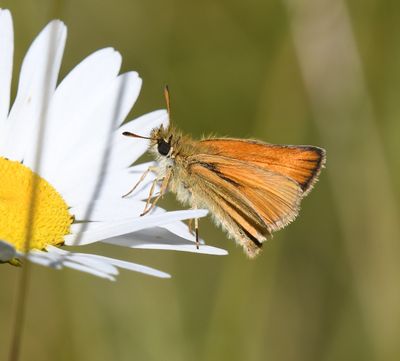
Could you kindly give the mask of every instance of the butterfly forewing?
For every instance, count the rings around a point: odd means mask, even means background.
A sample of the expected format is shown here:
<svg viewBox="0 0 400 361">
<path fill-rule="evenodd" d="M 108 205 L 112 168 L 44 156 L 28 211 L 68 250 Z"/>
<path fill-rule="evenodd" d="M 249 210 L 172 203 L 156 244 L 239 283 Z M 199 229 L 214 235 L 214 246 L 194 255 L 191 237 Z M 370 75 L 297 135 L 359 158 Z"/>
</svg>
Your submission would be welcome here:
<svg viewBox="0 0 400 361">
<path fill-rule="evenodd" d="M 317 179 L 321 169 L 325 162 L 325 151 L 321 148 L 310 146 L 293 146 L 268 144 L 257 141 L 224 138 L 218 139 L 207 139 L 200 142 L 203 147 L 209 152 L 231 158 L 238 159 L 263 169 L 284 175 L 294 180 L 299 184 L 305 196 L 309 192 Z"/>
</svg>

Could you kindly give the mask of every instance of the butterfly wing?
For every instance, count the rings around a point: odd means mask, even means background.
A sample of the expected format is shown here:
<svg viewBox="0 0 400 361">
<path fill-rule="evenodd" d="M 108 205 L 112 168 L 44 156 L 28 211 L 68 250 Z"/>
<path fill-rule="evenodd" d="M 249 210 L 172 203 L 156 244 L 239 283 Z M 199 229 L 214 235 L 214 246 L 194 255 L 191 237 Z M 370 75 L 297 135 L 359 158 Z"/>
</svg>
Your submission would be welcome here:
<svg viewBox="0 0 400 361">
<path fill-rule="evenodd" d="M 325 162 L 325 150 L 314 146 L 299 146 L 277 145 L 265 143 L 257 141 L 225 138 L 204 139 L 200 143 L 207 153 L 211 153 L 234 159 L 238 159 L 268 171 L 278 173 L 294 180 L 300 185 L 304 196 L 308 194 L 317 180 L 321 169 Z"/>
<path fill-rule="evenodd" d="M 280 229 L 292 221 L 297 216 L 302 195 L 302 190 L 298 183 L 285 176 L 248 163 L 244 161 L 217 155 L 199 154 L 188 158 L 188 170 L 198 188 L 195 193 L 207 198 L 207 203 L 219 222 L 226 228 L 229 234 L 239 242 L 250 256 L 254 256 L 261 247 L 262 242 L 273 232 Z M 196 178 L 202 181 L 197 182 Z"/>
</svg>

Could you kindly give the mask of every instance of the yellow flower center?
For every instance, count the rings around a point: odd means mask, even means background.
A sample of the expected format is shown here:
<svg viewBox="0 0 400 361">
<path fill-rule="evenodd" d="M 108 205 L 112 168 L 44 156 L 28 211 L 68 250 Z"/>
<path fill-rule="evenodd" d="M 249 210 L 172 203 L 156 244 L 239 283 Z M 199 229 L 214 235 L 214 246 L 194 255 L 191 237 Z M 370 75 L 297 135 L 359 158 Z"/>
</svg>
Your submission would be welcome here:
<svg viewBox="0 0 400 361">
<path fill-rule="evenodd" d="M 27 167 L 17 161 L 13 161 L 0 157 L 0 239 L 12 244 L 19 251 L 24 252 L 26 247 L 26 238 L 30 233 L 29 249 L 43 249 L 50 245 L 59 245 L 63 243 L 64 236 L 70 233 L 70 227 L 73 221 L 73 217 L 69 212 L 67 205 L 61 196 L 52 185 L 38 175 L 33 172 Z M 33 184 L 35 184 L 35 189 L 34 206 L 31 207 Z"/>
</svg>

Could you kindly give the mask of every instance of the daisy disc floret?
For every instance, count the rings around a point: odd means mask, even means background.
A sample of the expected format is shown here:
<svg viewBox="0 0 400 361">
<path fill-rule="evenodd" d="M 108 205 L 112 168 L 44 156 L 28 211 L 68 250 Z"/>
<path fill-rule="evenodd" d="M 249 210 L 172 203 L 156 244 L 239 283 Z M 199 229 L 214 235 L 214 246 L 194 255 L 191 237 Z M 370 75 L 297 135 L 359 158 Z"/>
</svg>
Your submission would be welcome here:
<svg viewBox="0 0 400 361">
<path fill-rule="evenodd" d="M 25 252 L 28 226 L 27 222 L 31 222 L 31 230 L 29 247 L 33 249 L 44 249 L 49 245 L 60 245 L 64 243 L 64 236 L 70 233 L 70 228 L 73 221 L 73 217 L 69 212 L 68 207 L 64 200 L 54 187 L 44 179 L 19 162 L 10 160 L 0 157 L 0 171 L 1 177 L 0 200 L 0 238 L 8 240 L 15 248 L 18 252 Z M 36 191 L 37 195 L 31 209 L 33 183 L 36 183 Z"/>
</svg>

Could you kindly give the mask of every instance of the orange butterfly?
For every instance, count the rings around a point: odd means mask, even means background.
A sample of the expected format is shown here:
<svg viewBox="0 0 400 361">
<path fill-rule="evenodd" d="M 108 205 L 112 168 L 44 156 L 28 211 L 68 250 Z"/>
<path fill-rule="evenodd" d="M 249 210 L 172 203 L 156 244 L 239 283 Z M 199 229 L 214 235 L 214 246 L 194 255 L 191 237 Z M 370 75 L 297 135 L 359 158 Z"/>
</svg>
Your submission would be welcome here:
<svg viewBox="0 0 400 361">
<path fill-rule="evenodd" d="M 308 194 L 317 180 L 320 172 L 325 163 L 325 150 L 314 146 L 301 146 L 275 145 L 253 140 L 246 140 L 226 138 L 213 138 L 197 141 L 182 133 L 170 125 L 167 129 L 162 126 L 152 130 L 149 138 L 126 132 L 122 134 L 132 137 L 150 139 L 149 151 L 154 154 L 159 167 L 152 167 L 147 170 L 129 194 L 134 190 L 150 171 L 154 171 L 157 175 L 149 194 L 143 214 L 147 214 L 168 189 L 176 194 L 178 200 L 194 209 L 205 208 L 210 211 L 216 224 L 226 230 L 229 236 L 242 246 L 249 257 L 255 257 L 260 251 L 263 243 L 272 233 L 284 227 L 296 218 L 302 198 Z M 161 182 L 161 192 L 151 202 L 156 185 Z M 196 239 L 198 248 L 198 220 L 195 219 Z M 168 88 L 165 92 L 168 110 L 170 114 Z"/>
</svg>

